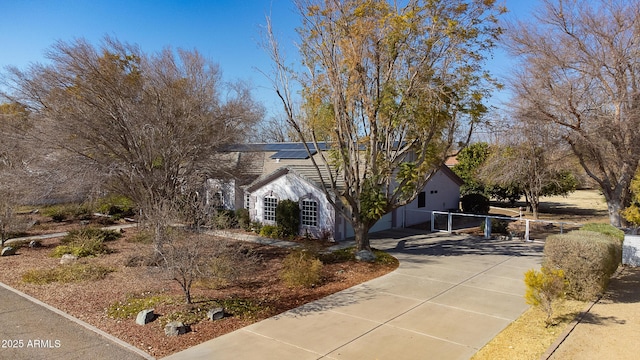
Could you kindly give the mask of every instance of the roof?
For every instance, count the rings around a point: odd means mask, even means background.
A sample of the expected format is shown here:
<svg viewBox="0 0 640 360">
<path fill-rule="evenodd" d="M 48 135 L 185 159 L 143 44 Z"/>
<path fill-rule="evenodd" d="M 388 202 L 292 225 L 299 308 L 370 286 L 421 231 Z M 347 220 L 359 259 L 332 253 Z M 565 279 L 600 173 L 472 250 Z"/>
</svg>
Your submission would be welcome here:
<svg viewBox="0 0 640 360">
<path fill-rule="evenodd" d="M 248 185 L 247 190 L 251 192 L 263 186 L 288 173 L 293 173 L 319 189 L 322 189 L 322 181 L 317 169 L 314 165 L 287 165 L 279 168 L 271 173 L 263 175 Z M 330 177 L 326 167 L 324 166 L 319 166 L 322 179 L 325 179 L 325 188 L 331 191 L 331 184 L 328 182 Z M 345 184 L 341 176 L 337 176 L 338 180 L 337 185 L 338 189 L 344 188 Z"/>
</svg>

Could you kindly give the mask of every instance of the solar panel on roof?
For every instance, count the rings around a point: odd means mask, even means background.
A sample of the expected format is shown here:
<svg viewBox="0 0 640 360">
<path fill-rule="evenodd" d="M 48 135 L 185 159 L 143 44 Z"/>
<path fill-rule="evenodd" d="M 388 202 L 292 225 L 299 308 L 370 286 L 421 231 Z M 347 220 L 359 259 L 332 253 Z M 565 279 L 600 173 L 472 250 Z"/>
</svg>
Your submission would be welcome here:
<svg viewBox="0 0 640 360">
<path fill-rule="evenodd" d="M 308 159 L 309 155 L 306 150 L 281 150 L 270 156 L 270 158 L 275 159 Z M 311 153 L 312 155 L 316 153 L 316 151 L 312 149 Z"/>
</svg>

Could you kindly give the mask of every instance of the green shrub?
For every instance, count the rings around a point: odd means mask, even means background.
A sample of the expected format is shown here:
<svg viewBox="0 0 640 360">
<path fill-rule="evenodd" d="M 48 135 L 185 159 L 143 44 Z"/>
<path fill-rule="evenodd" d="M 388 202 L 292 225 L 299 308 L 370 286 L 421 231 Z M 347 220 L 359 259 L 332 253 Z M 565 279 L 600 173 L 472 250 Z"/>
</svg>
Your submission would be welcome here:
<svg viewBox="0 0 640 360">
<path fill-rule="evenodd" d="M 545 322 L 547 327 L 552 324 L 553 308 L 554 302 L 563 298 L 567 284 L 563 270 L 553 270 L 543 267 L 540 272 L 532 269 L 525 273 L 525 282 L 526 288 L 525 299 L 528 304 L 541 307 L 545 312 L 547 316 Z"/>
<path fill-rule="evenodd" d="M 91 210 L 88 206 L 79 204 L 58 204 L 56 205 L 48 206 L 42 209 L 42 214 L 51 218 L 55 222 L 61 222 L 66 220 L 75 218 L 80 219 L 86 220 L 91 218 Z"/>
<path fill-rule="evenodd" d="M 489 199 L 485 196 L 481 194 L 474 193 L 465 195 L 461 199 L 462 211 L 466 213 L 481 214 L 488 214 L 490 209 L 490 203 Z"/>
<path fill-rule="evenodd" d="M 228 229 L 233 228 L 237 226 L 237 220 L 236 222 L 235 212 L 232 210 L 217 210 L 214 215 L 212 219 L 213 225 L 216 229 Z"/>
<path fill-rule="evenodd" d="M 55 282 L 60 282 L 65 283 L 85 281 L 93 281 L 100 280 L 106 277 L 106 275 L 116 270 L 99 265 L 75 263 L 73 264 L 61 265 L 57 267 L 49 269 L 37 269 L 29 270 L 22 275 L 22 280 L 25 282 L 40 285 Z"/>
<path fill-rule="evenodd" d="M 281 278 L 288 286 L 295 287 L 312 287 L 319 284 L 321 277 L 322 263 L 318 258 L 308 251 L 301 249 L 294 249 L 285 258 L 283 264 L 283 269 L 281 272 Z"/>
<path fill-rule="evenodd" d="M 300 208 L 297 202 L 290 200 L 282 200 L 277 203 L 275 218 L 276 216 L 276 222 L 281 229 L 283 237 L 295 236 L 299 234 L 300 220 Z"/>
<path fill-rule="evenodd" d="M 257 221 L 252 221 L 250 224 L 250 231 L 260 234 L 261 230 L 262 230 L 263 224 Z"/>
<path fill-rule="evenodd" d="M 81 243 L 87 239 L 93 239 L 98 240 L 104 242 L 114 241 L 118 239 L 122 236 L 119 232 L 112 230 L 104 229 L 93 227 L 85 227 L 83 228 L 69 231 L 67 235 L 61 239 L 61 244 L 65 245 L 68 244 L 74 244 Z"/>
<path fill-rule="evenodd" d="M 65 254 L 71 254 L 80 257 L 96 256 L 100 254 L 109 253 L 109 250 L 105 243 L 106 242 L 116 240 L 122 235 L 115 231 L 88 227 L 70 231 L 66 236 L 61 239 L 61 245 L 55 248 L 51 255 L 53 257 L 61 257 Z"/>
<path fill-rule="evenodd" d="M 613 237 L 617 239 L 622 243 L 624 240 L 624 232 L 621 230 L 609 224 L 601 223 L 587 223 L 579 229 L 585 231 L 590 231 L 599 233 Z"/>
<path fill-rule="evenodd" d="M 260 229 L 259 234 L 260 236 L 272 238 L 278 238 L 280 235 L 280 230 L 277 226 L 271 225 L 263 225 Z"/>
<path fill-rule="evenodd" d="M 237 209 L 235 212 L 235 217 L 237 222 L 237 226 L 242 229 L 246 231 L 250 230 L 251 226 L 251 222 L 249 212 L 247 209 L 241 208 L 242 209 Z"/>
<path fill-rule="evenodd" d="M 604 292 L 611 276 L 616 270 L 621 261 L 621 245 L 618 240 L 609 236 L 590 231 L 584 231 L 578 230 L 566 234 L 549 236 L 546 241 L 544 249 L 544 267 L 563 270 L 569 284 L 568 289 L 569 296 L 578 300 L 591 300 Z"/>
<path fill-rule="evenodd" d="M 102 214 L 112 215 L 111 216 L 116 219 L 120 219 L 126 217 L 130 217 L 135 215 L 135 204 L 132 200 L 125 196 L 119 195 L 109 195 L 109 196 L 99 199 L 95 209 Z"/>
</svg>

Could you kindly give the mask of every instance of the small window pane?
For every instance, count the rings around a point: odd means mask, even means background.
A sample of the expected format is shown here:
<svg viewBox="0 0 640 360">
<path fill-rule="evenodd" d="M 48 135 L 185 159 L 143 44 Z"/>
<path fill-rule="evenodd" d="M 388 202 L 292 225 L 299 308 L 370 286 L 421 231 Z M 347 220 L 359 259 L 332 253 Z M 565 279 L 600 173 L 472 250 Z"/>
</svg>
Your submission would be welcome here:
<svg viewBox="0 0 640 360">
<path fill-rule="evenodd" d="M 317 226 L 318 222 L 317 202 L 313 200 L 306 200 L 306 199 L 302 201 L 301 217 L 301 221 L 302 225 L 309 226 Z"/>
<path fill-rule="evenodd" d="M 273 197 L 265 197 L 264 200 L 264 220 L 267 221 L 276 221 L 275 214 L 278 201 L 277 198 Z"/>
</svg>

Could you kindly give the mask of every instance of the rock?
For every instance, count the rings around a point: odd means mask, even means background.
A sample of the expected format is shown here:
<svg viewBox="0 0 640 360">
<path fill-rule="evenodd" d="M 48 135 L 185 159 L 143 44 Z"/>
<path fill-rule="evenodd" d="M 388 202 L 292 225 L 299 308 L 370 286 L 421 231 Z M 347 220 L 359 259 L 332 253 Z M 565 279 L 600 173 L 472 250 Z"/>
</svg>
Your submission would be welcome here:
<svg viewBox="0 0 640 360">
<path fill-rule="evenodd" d="M 7 246 L 2 249 L 0 256 L 8 256 L 15 255 L 16 253 L 16 248 L 9 246 Z"/>
<path fill-rule="evenodd" d="M 225 314 L 224 311 L 224 309 L 220 307 L 216 308 L 214 308 L 209 310 L 207 313 L 208 318 L 212 321 L 217 320 L 219 320 L 223 318 Z"/>
<path fill-rule="evenodd" d="M 154 313 L 154 309 L 146 309 L 141 311 L 137 314 L 136 321 L 137 325 L 146 325 L 146 324 L 151 322 L 155 319 L 156 315 Z"/>
<path fill-rule="evenodd" d="M 371 262 L 375 261 L 376 258 L 372 251 L 366 250 L 359 250 L 355 255 L 356 260 L 360 261 Z"/>
<path fill-rule="evenodd" d="M 74 255 L 70 254 L 65 254 L 61 256 L 60 264 L 69 264 L 74 262 L 77 261 L 78 257 Z"/>
<path fill-rule="evenodd" d="M 29 242 L 28 247 L 31 248 L 37 248 L 42 247 L 42 245 L 39 241 L 35 240 L 33 240 Z"/>
<path fill-rule="evenodd" d="M 170 336 L 175 336 L 179 335 L 184 334 L 187 332 L 187 327 L 181 322 L 178 321 L 168 322 L 164 329 L 165 333 L 165 335 Z"/>
</svg>

